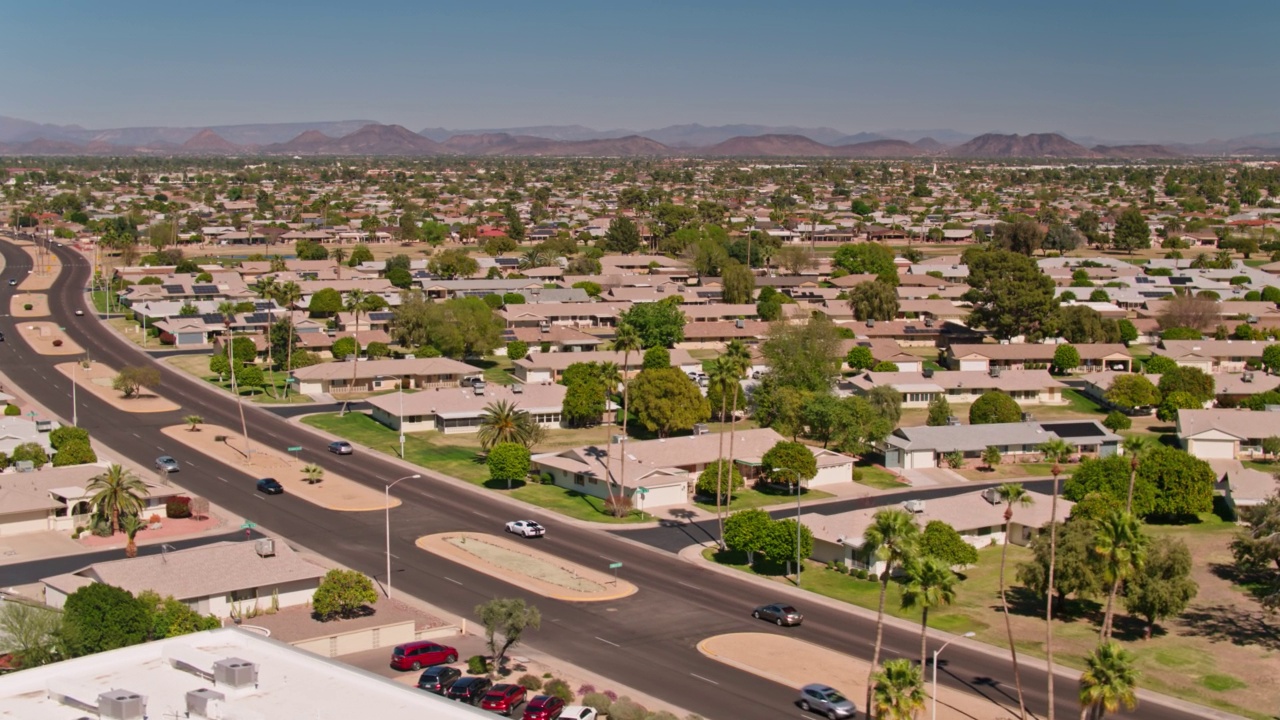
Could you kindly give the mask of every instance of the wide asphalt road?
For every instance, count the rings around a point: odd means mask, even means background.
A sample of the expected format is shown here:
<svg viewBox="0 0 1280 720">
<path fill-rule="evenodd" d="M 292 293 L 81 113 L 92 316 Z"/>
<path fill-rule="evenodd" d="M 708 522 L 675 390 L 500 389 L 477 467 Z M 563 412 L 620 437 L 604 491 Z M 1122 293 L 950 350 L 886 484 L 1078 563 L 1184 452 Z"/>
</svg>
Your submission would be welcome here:
<svg viewBox="0 0 1280 720">
<path fill-rule="evenodd" d="M 748 616 L 751 606 L 775 599 L 752 582 L 710 572 L 668 554 L 595 530 L 559 523 L 556 515 L 509 505 L 486 490 L 449 481 L 423 469 L 423 479 L 403 482 L 393 491 L 404 503 L 391 511 L 394 587 L 467 617 L 475 605 L 496 597 L 522 597 L 542 610 L 544 623 L 527 640 L 538 648 L 712 719 L 795 717 L 794 690 L 702 657 L 694 646 L 705 637 L 726 632 L 781 632 Z M 336 561 L 384 581 L 383 513 L 331 513 L 290 495 L 267 497 L 255 493 L 253 477 L 210 459 L 195 456 L 160 433 L 160 428 L 181 423 L 183 414 L 199 413 L 207 423 L 239 428 L 236 400 L 219 390 L 155 360 L 89 316 L 74 317 L 75 308 L 90 310 L 85 291 L 91 268 L 80 253 L 56 246 L 64 271 L 49 295 L 52 317 L 93 359 L 113 366 L 150 365 L 161 370 L 160 392 L 183 407 L 171 413 L 133 414 L 119 411 L 88 393 L 78 393 L 80 425 L 105 444 L 146 467 L 162 452 L 179 457 L 183 469 L 172 478 L 184 487 Z M 621 575 L 641 588 L 637 594 L 615 602 L 573 603 L 552 600 L 521 590 L 518 577 L 507 583 L 416 549 L 415 538 L 440 531 L 500 532 L 504 521 L 525 515 L 546 524 L 550 531 L 539 547 L 573 562 L 604 569 L 611 562 L 623 562 Z M 274 447 L 304 446 L 303 459 L 375 488 L 410 473 L 390 459 L 367 453 L 341 457 L 324 452 L 325 439 L 248 403 L 244 409 L 252 437 Z M 70 380 L 50 366 L 73 358 L 39 356 L 13 331 L 0 346 L 0 368 L 26 392 L 63 417 L 71 416 Z M 1013 693 L 1010 663 L 960 642 L 948 648 L 942 682 L 990 697 L 1008 698 Z M 786 633 L 867 659 L 874 640 L 874 623 L 848 612 L 815 605 L 805 608 L 807 623 Z M 886 626 L 885 653 L 888 657 L 918 658 L 919 634 Z M 1028 705 L 1041 715 L 1046 707 L 1045 674 L 1025 667 L 1022 676 Z M 1074 681 L 1059 676 L 1056 708 L 1059 718 L 1079 715 Z M 0 242 L 7 266 L 3 278 L 22 277 L 32 268 L 27 254 L 7 243 Z M 1189 720 L 1200 715 L 1147 703 L 1132 717 Z M 861 706 L 862 692 L 847 688 Z"/>
</svg>

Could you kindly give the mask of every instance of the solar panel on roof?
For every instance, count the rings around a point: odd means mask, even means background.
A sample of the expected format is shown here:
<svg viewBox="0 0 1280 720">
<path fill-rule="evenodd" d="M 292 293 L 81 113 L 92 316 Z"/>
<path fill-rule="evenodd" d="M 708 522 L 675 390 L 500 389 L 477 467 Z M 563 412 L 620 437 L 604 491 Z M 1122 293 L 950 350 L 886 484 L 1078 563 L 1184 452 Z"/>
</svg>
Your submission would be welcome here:
<svg viewBox="0 0 1280 720">
<path fill-rule="evenodd" d="M 222 315 L 214 313 L 209 314 L 202 314 L 200 317 L 204 322 L 212 324 L 219 324 L 223 323 L 225 319 Z"/>
<path fill-rule="evenodd" d="M 380 311 L 378 312 L 369 313 L 368 318 L 372 321 L 378 321 L 391 320 L 394 316 L 393 312 Z"/>
<path fill-rule="evenodd" d="M 273 302 L 267 301 L 254 302 L 255 310 L 264 311 L 273 309 L 275 307 Z"/>
<path fill-rule="evenodd" d="M 1106 434 L 1096 424 L 1085 422 L 1063 422 L 1059 423 L 1041 423 L 1042 428 L 1053 432 L 1062 438 L 1079 438 L 1100 437 Z"/>
<path fill-rule="evenodd" d="M 184 292 L 184 286 L 180 285 L 162 285 L 162 289 L 167 293 L 174 294 L 179 294 Z"/>
<path fill-rule="evenodd" d="M 249 324 L 265 324 L 270 322 L 270 315 L 263 313 L 254 313 L 245 316 L 244 321 Z"/>
<path fill-rule="evenodd" d="M 196 285 L 192 287 L 195 294 L 216 294 L 218 290 L 217 286 L 213 285 Z"/>
</svg>

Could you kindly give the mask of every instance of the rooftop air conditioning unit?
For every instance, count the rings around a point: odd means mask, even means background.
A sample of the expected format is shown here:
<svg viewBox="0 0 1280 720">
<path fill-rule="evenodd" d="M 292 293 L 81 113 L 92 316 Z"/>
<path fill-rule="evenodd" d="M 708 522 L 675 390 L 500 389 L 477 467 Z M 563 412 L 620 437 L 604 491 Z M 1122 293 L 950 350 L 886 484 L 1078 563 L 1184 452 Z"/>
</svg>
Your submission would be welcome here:
<svg viewBox="0 0 1280 720">
<path fill-rule="evenodd" d="M 993 378 L 1000 378 L 1002 369 L 998 366 L 990 366 L 989 369 L 989 376 Z"/>
<path fill-rule="evenodd" d="M 914 499 L 912 500 L 908 500 L 903 503 L 903 506 L 905 510 L 914 514 L 924 513 L 925 507 L 925 500 Z"/>
<path fill-rule="evenodd" d="M 735 323 L 736 329 L 745 329 L 745 319 L 738 319 Z"/>
<path fill-rule="evenodd" d="M 948 426 L 960 426 L 962 421 L 956 416 L 948 416 L 947 421 Z"/>
<path fill-rule="evenodd" d="M 989 503 L 993 505 L 999 505 L 1001 502 L 1000 492 L 998 488 L 991 487 L 982 491 L 981 497 Z"/>
<path fill-rule="evenodd" d="M 931 368 L 925 368 L 922 372 L 923 378 L 932 378 L 934 375 L 934 370 Z"/>
<path fill-rule="evenodd" d="M 709 434 L 710 430 L 708 425 L 704 423 L 698 423 L 693 426 L 693 435 L 704 435 Z"/>
<path fill-rule="evenodd" d="M 1254 379 L 1254 375 L 1250 372 L 1242 373 L 1242 382 L 1248 383 L 1252 383 Z"/>
<path fill-rule="evenodd" d="M 186 714 L 191 717 L 215 719 L 222 717 L 221 707 L 225 700 L 225 694 L 206 688 L 200 688 L 186 693 Z"/>
<path fill-rule="evenodd" d="M 925 327 L 930 328 L 934 327 L 934 319 L 931 317 L 926 317 L 923 322 Z"/>
<path fill-rule="evenodd" d="M 511 385 L 511 392 L 514 394 L 523 394 L 523 386 L 519 384 Z"/>
<path fill-rule="evenodd" d="M 98 697 L 98 711 L 99 717 L 105 720 L 143 720 L 146 716 L 146 697 L 131 691 L 118 689 L 102 693 Z"/>
<path fill-rule="evenodd" d="M 624 440 L 626 436 L 621 434 L 612 434 L 611 437 L 611 444 L 621 444 Z"/>
<path fill-rule="evenodd" d="M 258 684 L 258 670 L 256 664 L 240 658 L 231 657 L 217 661 L 214 665 L 214 679 L 216 684 L 236 688 L 240 688 Z"/>
<path fill-rule="evenodd" d="M 1034 421 L 1034 417 L 1031 413 L 1023 412 L 1021 416 L 1022 418 L 1022 422 L 1030 422 Z"/>
<path fill-rule="evenodd" d="M 258 556 L 263 558 L 275 556 L 274 541 L 272 538 L 260 538 L 255 541 L 255 551 Z"/>
<path fill-rule="evenodd" d="M 1247 322 L 1250 324 L 1258 324 L 1259 320 L 1258 316 L 1252 315 L 1247 316 Z"/>
<path fill-rule="evenodd" d="M 477 382 L 473 384 L 473 390 L 475 395 L 480 396 L 485 394 L 485 390 L 486 386 L 484 382 Z"/>
<path fill-rule="evenodd" d="M 875 320 L 871 318 L 870 318 L 865 321 L 866 326 L 869 327 L 875 327 Z"/>
</svg>

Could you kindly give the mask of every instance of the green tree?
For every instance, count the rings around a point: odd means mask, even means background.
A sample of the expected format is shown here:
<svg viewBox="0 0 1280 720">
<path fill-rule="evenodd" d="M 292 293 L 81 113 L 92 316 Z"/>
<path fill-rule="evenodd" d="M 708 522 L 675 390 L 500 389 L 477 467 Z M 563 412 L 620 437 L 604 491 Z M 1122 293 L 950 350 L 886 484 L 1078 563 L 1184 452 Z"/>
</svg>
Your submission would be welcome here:
<svg viewBox="0 0 1280 720">
<path fill-rule="evenodd" d="M 644 369 L 631 381 L 629 391 L 633 397 L 631 404 L 637 419 L 646 429 L 664 437 L 674 432 L 691 429 L 694 424 L 709 420 L 711 412 L 709 402 L 702 394 L 696 384 L 679 368 L 670 367 L 662 369 Z"/>
<path fill-rule="evenodd" d="M 978 562 L 978 554 L 976 548 L 964 540 L 960 534 L 950 525 L 940 520 L 931 520 L 925 527 L 921 535 L 919 551 L 923 556 L 937 559 L 945 563 L 947 567 L 959 567 L 973 565 Z"/>
<path fill-rule="evenodd" d="M 730 550 L 746 553 L 748 566 L 753 566 L 755 553 L 762 552 L 766 544 L 766 536 L 773 521 L 766 511 L 758 509 L 749 509 L 731 513 L 724 522 L 724 543 Z"/>
<path fill-rule="evenodd" d="M 891 286 L 897 286 L 899 279 L 893 251 L 884 245 L 876 243 L 847 243 L 842 245 L 835 251 L 832 261 L 833 267 L 843 270 L 849 274 L 876 274 L 879 280 Z"/>
<path fill-rule="evenodd" d="M 322 288 L 312 295 L 308 305 L 308 311 L 315 317 L 329 317 L 342 310 L 343 302 L 341 294 L 333 288 Z"/>
<path fill-rule="evenodd" d="M 730 460 L 719 459 L 707 466 L 698 476 L 696 487 L 696 492 L 703 497 L 715 497 L 719 495 L 722 499 L 734 490 L 744 487 L 744 481 L 738 469 Z"/>
<path fill-rule="evenodd" d="M 142 388 L 154 389 L 161 383 L 161 376 L 158 369 L 145 366 L 124 366 L 114 378 L 112 384 L 113 389 L 121 393 L 125 399 L 136 397 Z"/>
<path fill-rule="evenodd" d="M 60 644 L 59 652 L 64 658 L 75 658 L 137 644 L 146 641 L 149 628 L 149 612 L 131 593 L 118 587 L 96 582 L 85 586 L 68 595 L 64 603 L 61 627 L 58 633 Z"/>
<path fill-rule="evenodd" d="M 1002 458 L 1002 455 L 998 446 L 992 445 L 988 445 L 984 450 L 982 454 L 982 460 L 990 470 L 994 470 L 995 466 L 999 464 Z"/>
<path fill-rule="evenodd" d="M 331 352 L 334 358 L 338 360 L 345 360 L 352 356 L 358 356 L 359 351 L 358 344 L 354 336 L 346 336 L 336 339 L 331 348 Z"/>
<path fill-rule="evenodd" d="M 805 444 L 789 441 L 779 441 L 763 454 L 761 461 L 762 472 L 769 481 L 791 484 L 800 483 L 813 478 L 817 473 L 816 459 L 812 451 Z"/>
<path fill-rule="evenodd" d="M 33 442 L 26 442 L 15 446 L 9 459 L 12 464 L 16 464 L 20 462 L 31 462 L 35 469 L 41 469 L 49 460 L 47 453 L 40 444 Z"/>
<path fill-rule="evenodd" d="M 386 279 L 395 287 L 399 289 L 408 289 L 412 287 L 414 282 L 412 274 L 409 271 L 402 268 L 392 268 L 386 272 Z"/>
<path fill-rule="evenodd" d="M 869 347 L 858 345 L 854 345 L 848 352 L 845 358 L 845 362 L 854 370 L 863 370 L 870 369 L 876 362 Z"/>
<path fill-rule="evenodd" d="M 120 519 L 122 515 L 137 515 L 145 506 L 145 499 L 150 494 L 146 484 L 130 471 L 117 464 L 112 464 L 101 474 L 91 480 L 85 489 L 92 494 L 91 502 L 97 513 L 111 520 L 113 534 L 120 531 Z"/>
<path fill-rule="evenodd" d="M 803 391 L 827 392 L 838 376 L 841 362 L 840 352 L 841 340 L 834 324 L 823 316 L 812 318 L 803 324 L 775 323 L 770 327 L 768 336 L 761 346 L 761 352 L 770 369 L 768 373 L 774 386 L 784 386 Z"/>
<path fill-rule="evenodd" d="M 312 606 L 314 614 L 322 621 L 327 621 L 337 618 L 347 618 L 354 617 L 366 606 L 377 602 L 378 595 L 369 577 L 355 570 L 335 569 L 328 571 L 313 595 Z"/>
<path fill-rule="evenodd" d="M 1176 362 L 1164 356 L 1159 355 L 1155 355 L 1146 360 L 1143 365 L 1143 371 L 1148 374 L 1155 375 L 1162 375 L 1177 367 Z"/>
<path fill-rule="evenodd" d="M 1005 340 L 1024 335 L 1031 341 L 1039 340 L 1046 332 L 1057 310 L 1054 281 L 1042 272 L 1031 257 L 1008 251 L 974 248 L 965 252 L 964 258 L 969 268 L 968 282 L 971 288 L 963 297 L 972 304 L 972 311 L 968 319 L 970 326 L 986 328 L 996 339 Z"/>
<path fill-rule="evenodd" d="M 1116 249 L 1127 251 L 1130 255 L 1135 250 L 1149 248 L 1151 242 L 1150 229 L 1140 209 L 1135 205 L 1130 205 L 1118 218 L 1113 235 L 1113 244 Z"/>
<path fill-rule="evenodd" d="M 1120 319 L 1117 323 L 1121 341 L 1127 345 L 1134 342 L 1140 337 L 1137 329 L 1133 322 L 1127 319 Z"/>
<path fill-rule="evenodd" d="M 1089 714 L 1096 718 L 1101 718 L 1105 712 L 1115 712 L 1122 706 L 1129 710 L 1138 706 L 1136 697 L 1138 673 L 1135 668 L 1135 657 L 1115 642 L 1107 641 L 1097 647 L 1085 660 L 1086 667 L 1080 678 L 1079 698 L 1083 711 L 1082 718 Z"/>
<path fill-rule="evenodd" d="M 923 664 L 918 666 L 905 659 L 896 659 L 885 662 L 883 668 L 875 672 L 871 679 L 874 684 L 869 690 L 872 699 L 867 706 L 874 709 L 874 717 L 883 718 L 887 720 L 913 720 L 923 711 L 926 701 L 923 677 Z"/>
<path fill-rule="evenodd" d="M 516 403 L 505 399 L 500 399 L 486 405 L 482 414 L 478 431 L 478 438 L 483 448 L 487 453 L 500 444 L 515 444 L 527 449 L 532 446 L 540 433 L 536 421 L 529 412 L 519 408 Z"/>
<path fill-rule="evenodd" d="M 970 406 L 969 421 L 972 425 L 984 424 L 1021 422 L 1022 417 L 1022 410 L 1015 400 L 1007 394 L 999 391 L 988 391 L 981 396 Z"/>
<path fill-rule="evenodd" d="M 1132 425 L 1132 420 L 1125 414 L 1117 409 L 1107 414 L 1101 424 L 1113 432 L 1118 432 L 1130 429 Z"/>
<path fill-rule="evenodd" d="M 350 255 L 347 259 L 347 263 L 349 267 L 356 267 L 366 262 L 372 262 L 374 258 L 373 254 L 367 245 L 363 243 L 359 243 L 352 248 Z"/>
<path fill-rule="evenodd" d="M 90 439 L 88 431 L 83 428 L 72 426 L 61 426 L 49 432 L 49 440 L 51 445 L 54 450 L 59 450 L 72 443 L 89 443 Z"/>
<path fill-rule="evenodd" d="M 723 302 L 733 304 L 745 304 L 752 303 L 754 299 L 755 283 L 755 274 L 743 264 L 732 260 L 724 264 L 721 272 L 722 278 L 722 296 Z"/>
<path fill-rule="evenodd" d="M 1178 412 L 1182 409 L 1199 409 L 1204 406 L 1192 394 L 1182 391 L 1173 391 L 1165 395 L 1157 410 L 1157 419 L 1164 422 L 1176 422 L 1178 418 Z"/>
<path fill-rule="evenodd" d="M 761 551 L 774 563 L 790 565 L 798 558 L 802 564 L 804 559 L 812 555 L 813 545 L 813 538 L 810 528 L 803 524 L 799 524 L 799 533 L 797 533 L 797 524 L 794 518 L 771 521 L 764 535 Z M 796 542 L 798 535 L 800 543 L 798 554 Z M 801 572 L 798 567 L 797 575 Z"/>
<path fill-rule="evenodd" d="M 683 340 L 686 317 L 678 305 L 665 301 L 646 303 L 637 303 L 619 315 L 619 322 L 624 322 L 633 327 L 640 336 L 645 348 L 660 346 L 670 348 Z"/>
<path fill-rule="evenodd" d="M 949 419 L 952 415 L 951 407 L 944 394 L 938 393 L 930 402 L 928 408 L 928 414 L 926 422 L 926 426 L 944 426 L 949 423 Z"/>
<path fill-rule="evenodd" d="M 478 262 L 465 250 L 457 248 L 438 251 L 428 262 L 428 271 L 433 275 L 446 279 L 468 278 L 477 273 L 479 269 Z"/>
<path fill-rule="evenodd" d="M 52 462 L 53 467 L 59 467 L 95 463 L 98 459 L 89 442 L 77 440 L 65 444 L 55 452 Z"/>
<path fill-rule="evenodd" d="M 1195 367 L 1177 366 L 1166 370 L 1161 376 L 1158 388 L 1166 399 L 1171 393 L 1180 392 L 1185 392 L 1200 403 L 1207 403 L 1215 398 L 1215 382 L 1212 376 Z"/>
<path fill-rule="evenodd" d="M 1053 366 L 1061 373 L 1068 373 L 1076 368 L 1080 366 L 1080 357 L 1078 352 L 1074 346 L 1069 344 L 1059 344 L 1055 350 L 1053 358 Z"/>
<path fill-rule="evenodd" d="M 521 444 L 513 442 L 505 442 L 494 445 L 489 449 L 486 461 L 491 480 L 497 482 L 506 481 L 507 489 L 511 489 L 513 482 L 522 481 L 527 477 L 530 469 L 530 452 L 528 448 Z"/>
<path fill-rule="evenodd" d="M 644 351 L 642 362 L 642 369 L 665 369 L 671 367 L 670 353 L 664 346 L 653 346 Z"/>
<path fill-rule="evenodd" d="M 1067 523 L 1056 523 L 1056 547 L 1051 543 L 1049 534 L 1042 532 L 1032 538 L 1030 545 L 1034 557 L 1016 567 L 1016 579 L 1037 596 L 1047 598 L 1053 594 L 1055 610 L 1062 611 L 1071 595 L 1081 600 L 1094 597 L 1103 591 L 1098 555 L 1094 552 L 1096 525 L 1092 520 L 1073 516 Z M 1049 571 L 1051 554 L 1053 558 L 1053 585 L 1051 590 Z"/>
<path fill-rule="evenodd" d="M 512 361 L 523 359 L 528 356 L 529 349 L 527 343 L 519 340 L 512 340 L 507 343 L 507 355 Z"/>
<path fill-rule="evenodd" d="M 896 319 L 899 309 L 899 300 L 894 286 L 881 280 L 862 282 L 849 290 L 849 305 L 856 320 L 863 321 L 869 320 L 888 321 Z"/>
<path fill-rule="evenodd" d="M 0 604 L 0 645 L 10 653 L 18 669 L 24 669 L 45 665 L 57 661 L 57 639 L 62 617 L 53 610 L 22 602 L 7 601 Z"/>
<path fill-rule="evenodd" d="M 138 593 L 137 601 L 147 609 L 150 619 L 148 633 L 149 639 L 156 640 L 218 628 L 222 625 L 221 620 L 211 615 L 201 615 L 182 602 L 171 596 L 161 598 L 159 594 L 149 590 Z"/>
<path fill-rule="evenodd" d="M 1198 584 L 1191 578 L 1192 560 L 1190 552 L 1184 540 L 1168 537 L 1157 537 L 1148 546 L 1145 567 L 1130 578 L 1125 587 L 1124 600 L 1127 611 L 1146 620 L 1145 638 L 1150 638 L 1154 626 L 1159 620 L 1176 616 L 1182 613 L 1198 593 Z"/>
<path fill-rule="evenodd" d="M 1159 391 L 1146 376 L 1138 374 L 1127 374 L 1116 377 L 1104 395 L 1107 402 L 1120 407 L 1129 408 L 1140 408 L 1154 406 L 1160 404 L 1161 396 Z"/>
<path fill-rule="evenodd" d="M 604 248 L 611 252 L 626 254 L 635 253 L 641 246 L 641 235 L 635 223 L 630 219 L 624 216 L 619 216 L 612 220 L 603 239 Z"/>
<path fill-rule="evenodd" d="M 561 384 L 566 385 L 566 394 L 562 406 L 562 418 L 565 423 L 573 427 L 589 427 L 599 424 L 606 410 L 607 389 L 600 374 L 600 367 L 598 363 L 572 363 L 562 374 Z"/>
<path fill-rule="evenodd" d="M 1025 717 L 1025 705 L 1021 683 L 1020 669 L 1018 663 L 1016 646 L 1014 642 L 1006 590 L 1005 572 L 1007 561 L 1007 552 L 1010 541 L 1010 534 L 1015 505 L 1026 507 L 1033 503 L 1033 499 L 1020 483 L 1004 483 L 995 490 L 1001 502 L 1005 504 L 1004 519 L 1004 540 L 1002 544 L 999 578 L 999 591 L 1005 622 L 1019 705 L 1020 717 Z"/>
<path fill-rule="evenodd" d="M 502 669 L 508 652 L 522 641 L 525 631 L 540 629 L 541 617 L 538 608 L 526 605 L 522 598 L 496 598 L 487 602 L 477 605 L 474 610 L 485 630 L 487 647 L 492 658 L 491 672 L 496 673 Z"/>
<path fill-rule="evenodd" d="M 871 707 L 875 682 L 874 670 L 878 667 L 882 647 L 885 601 L 889 582 L 895 570 L 902 567 L 916 557 L 919 551 L 920 530 L 912 515 L 903 510 L 895 509 L 886 509 L 877 512 L 863 534 L 863 551 L 885 564 L 878 578 L 880 584 L 876 628 L 876 635 L 867 686 L 866 707 Z"/>
<path fill-rule="evenodd" d="M 1136 516 L 1129 512 L 1117 509 L 1098 521 L 1094 542 L 1094 551 L 1099 556 L 1102 580 L 1110 585 L 1101 633 L 1101 641 L 1105 643 L 1110 639 L 1115 600 L 1124 582 L 1143 570 L 1145 565 L 1148 541 Z"/>
</svg>

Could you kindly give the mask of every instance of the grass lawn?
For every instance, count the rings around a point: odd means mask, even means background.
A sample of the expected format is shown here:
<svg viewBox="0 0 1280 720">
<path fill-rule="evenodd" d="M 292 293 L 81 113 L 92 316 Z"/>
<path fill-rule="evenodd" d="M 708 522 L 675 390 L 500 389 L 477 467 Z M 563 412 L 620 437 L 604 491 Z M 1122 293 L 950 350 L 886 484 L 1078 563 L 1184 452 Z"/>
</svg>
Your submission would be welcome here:
<svg viewBox="0 0 1280 720">
<path fill-rule="evenodd" d="M 482 369 L 485 381 L 489 383 L 508 385 L 513 384 L 517 381 L 511 373 L 514 363 L 508 356 L 487 356 L 482 359 L 471 358 L 466 362 Z"/>
<path fill-rule="evenodd" d="M 860 474 L 859 483 L 873 488 L 885 490 L 894 490 L 906 488 L 908 485 L 900 481 L 894 473 L 878 465 L 860 462 L 856 466 Z"/>
<path fill-rule="evenodd" d="M 1082 392 L 1074 389 L 1067 388 L 1063 390 L 1062 396 L 1070 402 L 1068 406 L 1072 412 L 1083 414 L 1098 414 L 1105 415 L 1107 411 L 1094 400 Z"/>
<path fill-rule="evenodd" d="M 1051 477 L 1052 463 L 1003 463 L 995 466 L 994 470 L 986 470 L 985 465 L 980 469 L 971 466 L 954 471 L 967 479 L 977 481 L 988 481 L 1032 477 Z M 1078 465 L 1062 465 L 1063 472 L 1060 477 L 1064 479 L 1070 476 Z"/>
<path fill-rule="evenodd" d="M 104 313 L 108 312 L 107 303 L 108 295 L 106 292 L 99 290 L 91 291 L 91 299 L 93 306 L 98 313 Z"/>
<path fill-rule="evenodd" d="M 557 486 L 529 483 L 510 491 L 512 497 L 577 519 L 612 524 L 622 524 L 646 521 L 650 517 L 633 510 L 626 518 L 617 518 L 605 510 L 605 500 Z"/>
<path fill-rule="evenodd" d="M 727 510 L 732 511 L 788 504 L 795 505 L 795 494 L 750 488 L 743 488 L 736 491 Z M 806 490 L 801 499 L 802 504 L 808 501 L 834 497 L 831 493 L 818 490 Z M 710 502 L 703 501 L 695 503 L 701 509 L 714 512 L 716 508 L 714 501 Z"/>
<path fill-rule="evenodd" d="M 246 388 L 240 390 L 240 395 L 253 402 L 261 404 L 291 404 L 313 402 L 309 396 L 292 392 L 285 396 L 287 373 L 280 371 L 264 371 L 264 378 L 277 395 L 273 397 L 263 388 Z M 210 354 L 170 356 L 164 359 L 166 363 L 230 392 L 230 380 L 220 380 L 208 371 Z"/>
</svg>

